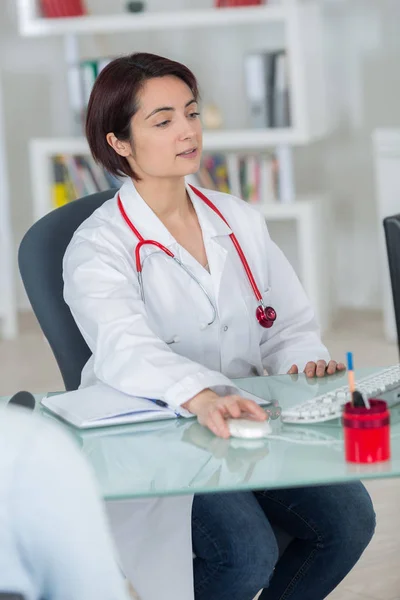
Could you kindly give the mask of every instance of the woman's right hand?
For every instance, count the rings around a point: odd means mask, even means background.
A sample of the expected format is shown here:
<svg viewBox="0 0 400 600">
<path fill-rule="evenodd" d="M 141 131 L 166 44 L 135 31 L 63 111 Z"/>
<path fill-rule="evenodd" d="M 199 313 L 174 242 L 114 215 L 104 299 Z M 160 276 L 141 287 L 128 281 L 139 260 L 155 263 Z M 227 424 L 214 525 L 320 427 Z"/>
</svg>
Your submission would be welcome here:
<svg viewBox="0 0 400 600">
<path fill-rule="evenodd" d="M 260 421 L 266 420 L 267 416 L 265 412 L 256 402 L 244 398 L 239 395 L 232 395 L 222 397 L 210 390 L 206 389 L 195 396 L 181 406 L 197 416 L 199 423 L 207 427 L 216 435 L 223 438 L 229 438 L 230 434 L 228 426 L 226 422 L 226 418 L 249 418 Z"/>
</svg>

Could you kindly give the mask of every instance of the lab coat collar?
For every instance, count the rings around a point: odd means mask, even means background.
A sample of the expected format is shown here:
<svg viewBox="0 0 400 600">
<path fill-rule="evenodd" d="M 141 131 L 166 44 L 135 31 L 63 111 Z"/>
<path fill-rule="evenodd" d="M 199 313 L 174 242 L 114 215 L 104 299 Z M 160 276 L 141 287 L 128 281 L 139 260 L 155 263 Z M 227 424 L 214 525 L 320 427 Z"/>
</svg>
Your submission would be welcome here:
<svg viewBox="0 0 400 600">
<path fill-rule="evenodd" d="M 128 216 L 143 238 L 156 240 L 167 247 L 174 245 L 177 242 L 168 230 L 157 216 L 142 198 L 136 189 L 132 180 L 129 179 L 125 181 L 120 190 L 121 201 Z M 196 193 L 186 183 L 186 188 L 197 214 L 204 238 L 211 238 L 229 235 L 233 232 L 220 217 L 198 197 Z M 207 190 L 200 190 L 208 197 Z"/>
<path fill-rule="evenodd" d="M 136 189 L 132 180 L 129 178 L 123 184 L 119 192 L 122 203 L 129 218 L 143 238 L 147 240 L 154 240 L 162 244 L 167 247 L 174 245 L 176 241 L 168 230 L 157 216 L 147 204 Z"/>
<path fill-rule="evenodd" d="M 228 225 L 208 206 L 205 203 L 191 188 L 187 183 L 186 186 L 187 191 L 195 209 L 204 237 L 214 238 L 214 237 L 230 235 L 232 231 Z M 205 196 L 211 200 L 209 192 L 207 189 L 198 188 Z M 223 210 L 220 212 L 226 217 Z"/>
</svg>

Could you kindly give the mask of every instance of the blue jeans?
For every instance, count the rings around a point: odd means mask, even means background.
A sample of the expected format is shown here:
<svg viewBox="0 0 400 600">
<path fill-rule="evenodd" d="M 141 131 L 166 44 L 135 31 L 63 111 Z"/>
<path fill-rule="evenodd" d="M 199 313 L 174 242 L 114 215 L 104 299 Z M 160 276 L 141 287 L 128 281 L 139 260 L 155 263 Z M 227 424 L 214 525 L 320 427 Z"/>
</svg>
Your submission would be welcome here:
<svg viewBox="0 0 400 600">
<path fill-rule="evenodd" d="M 373 535 L 375 527 L 375 516 L 371 500 L 364 486 L 359 482 L 347 484 L 276 490 L 202 495 L 195 495 L 192 516 L 193 549 L 196 556 L 194 563 L 195 600 L 252 600 L 262 588 L 261 600 L 322 600 L 335 588 L 357 562 Z M 277 525 L 294 538 L 278 562 L 278 548 L 271 524 Z"/>
</svg>

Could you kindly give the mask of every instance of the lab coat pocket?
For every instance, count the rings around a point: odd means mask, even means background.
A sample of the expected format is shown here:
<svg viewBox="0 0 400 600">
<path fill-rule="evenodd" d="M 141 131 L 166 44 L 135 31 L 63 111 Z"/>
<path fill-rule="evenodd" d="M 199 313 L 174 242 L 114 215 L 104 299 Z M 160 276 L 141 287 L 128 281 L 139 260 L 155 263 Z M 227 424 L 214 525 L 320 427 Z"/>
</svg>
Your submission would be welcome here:
<svg viewBox="0 0 400 600">
<path fill-rule="evenodd" d="M 178 335 L 176 335 L 172 337 L 171 336 L 164 340 L 166 344 L 171 346 L 174 345 L 178 344 L 180 341 L 180 339 Z"/>
<path fill-rule="evenodd" d="M 175 350 L 176 346 L 180 343 L 181 339 L 179 323 L 176 319 L 159 317 L 155 314 L 155 318 L 151 313 L 150 318 L 150 323 L 151 327 L 154 332 L 159 338 L 173 349 Z"/>
<path fill-rule="evenodd" d="M 271 296 L 272 291 L 271 286 L 268 286 L 262 293 L 263 300 L 266 305 L 268 300 Z"/>
<path fill-rule="evenodd" d="M 262 329 L 264 329 L 260 326 L 256 317 L 256 312 L 258 303 L 253 293 L 245 295 L 245 300 L 250 320 L 253 324 L 255 322 L 257 326 L 256 328 L 261 337 Z M 271 306 L 272 299 L 272 290 L 269 285 L 262 293 L 262 300 L 266 308 L 269 307 L 275 308 Z"/>
<path fill-rule="evenodd" d="M 273 326 L 270 328 L 266 328 L 261 325 L 258 321 L 256 314 L 256 310 L 258 304 L 253 295 L 252 297 L 251 322 L 252 324 L 251 329 L 252 335 L 254 339 L 257 344 L 257 354 L 261 365 L 262 362 L 261 351 L 261 345 L 271 334 L 273 330 Z M 262 300 L 264 305 L 266 309 L 270 307 L 276 310 L 273 300 L 273 296 L 271 287 L 269 285 L 266 289 L 261 292 L 262 296 Z"/>
<path fill-rule="evenodd" d="M 179 335 L 178 326 L 173 327 L 169 326 L 159 327 L 160 332 L 159 336 L 165 343 L 173 349 L 175 349 L 177 345 L 179 345 L 181 341 L 181 336 Z"/>
<path fill-rule="evenodd" d="M 252 365 L 252 374 L 254 375 L 262 373 L 262 364 L 260 346 L 261 346 L 262 328 L 258 322 L 256 317 L 257 301 L 253 293 L 250 293 L 243 296 L 243 300 L 246 307 L 246 313 L 242 313 L 240 320 L 240 326 L 242 329 L 240 336 L 241 342 L 243 345 L 245 339 L 248 338 L 248 346 L 246 352 L 247 361 Z M 245 314 L 247 318 L 243 318 Z"/>
<path fill-rule="evenodd" d="M 268 286 L 262 293 L 262 297 L 265 308 L 270 307 L 274 308 L 274 310 L 276 310 L 274 306 L 272 306 L 272 290 L 270 286 Z"/>
<path fill-rule="evenodd" d="M 268 286 L 262 293 L 262 297 L 265 309 L 268 313 L 268 309 L 272 309 L 274 311 L 275 315 L 275 320 L 277 318 L 277 313 L 276 306 L 274 302 L 272 290 L 270 286 Z M 274 319 L 270 328 L 265 328 L 261 327 L 261 329 L 268 332 L 273 331 L 273 328 L 275 323 Z M 264 336 L 265 338 L 265 333 Z"/>
</svg>

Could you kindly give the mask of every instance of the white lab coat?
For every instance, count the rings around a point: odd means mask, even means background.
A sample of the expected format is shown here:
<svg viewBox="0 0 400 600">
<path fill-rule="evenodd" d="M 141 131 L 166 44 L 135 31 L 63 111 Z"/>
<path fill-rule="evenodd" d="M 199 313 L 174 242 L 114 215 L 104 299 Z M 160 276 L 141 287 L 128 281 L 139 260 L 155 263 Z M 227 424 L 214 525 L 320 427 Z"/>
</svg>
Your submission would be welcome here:
<svg viewBox="0 0 400 600">
<path fill-rule="evenodd" d="M 228 221 L 231 229 L 188 187 L 188 192 L 197 214 L 202 231 L 210 271 L 203 268 L 173 237 L 141 197 L 130 180 L 121 187 L 120 196 L 128 216 L 144 238 L 158 241 L 171 250 L 197 278 L 207 291 L 217 310 L 217 317 L 212 325 L 206 326 L 212 317 L 211 307 L 197 284 L 172 260 L 153 246 L 143 246 L 142 253 L 145 304 L 141 300 L 135 264 L 136 238 L 121 216 L 115 198 L 108 201 L 81 225 L 73 237 L 64 257 L 64 296 L 82 334 L 93 353 L 82 374 L 83 387 L 100 380 L 128 394 L 162 399 L 179 412 L 182 404 L 207 387 L 223 395 L 234 390 L 231 378 L 263 374 L 263 368 L 271 374 L 284 373 L 295 363 L 302 371 L 307 361 L 329 360 L 328 352 L 321 342 L 313 311 L 298 279 L 284 255 L 271 240 L 263 217 L 248 204 L 230 195 L 210 190 L 201 190 L 219 209 Z M 176 576 L 176 564 L 189 564 L 185 559 L 190 541 L 190 496 L 176 500 L 156 500 L 138 504 L 137 519 L 130 512 L 129 527 L 121 528 L 121 518 L 126 520 L 126 510 L 119 511 L 114 504 L 110 510 L 111 523 L 115 529 L 125 571 L 133 580 L 144 599 L 157 597 L 162 589 L 163 600 L 188 600 L 193 594 L 190 569 L 186 569 L 186 588 L 173 589 L 172 580 L 148 576 L 154 569 L 155 551 Z M 241 245 L 266 305 L 276 309 L 277 318 L 272 328 L 264 329 L 258 324 L 255 315 L 257 303 L 241 262 L 229 236 L 233 230 Z M 134 561 L 129 560 L 135 540 L 141 545 L 141 574 L 136 573 Z M 157 509 L 163 521 L 170 524 L 170 534 L 163 528 L 164 539 L 158 537 Z M 148 551 L 148 573 L 145 568 L 144 551 Z M 185 512 L 186 519 L 179 518 Z"/>
</svg>

